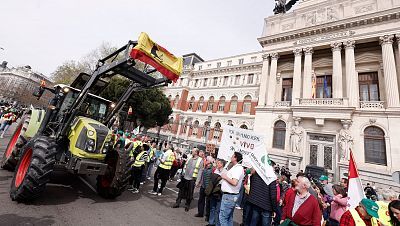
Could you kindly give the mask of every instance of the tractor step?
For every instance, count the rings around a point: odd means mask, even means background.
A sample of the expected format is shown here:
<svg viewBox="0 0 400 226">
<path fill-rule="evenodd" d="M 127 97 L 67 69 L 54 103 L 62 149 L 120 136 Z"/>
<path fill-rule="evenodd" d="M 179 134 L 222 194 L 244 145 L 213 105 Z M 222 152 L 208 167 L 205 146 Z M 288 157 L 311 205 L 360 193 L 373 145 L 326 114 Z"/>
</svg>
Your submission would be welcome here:
<svg viewBox="0 0 400 226">
<path fill-rule="evenodd" d="M 69 164 L 68 166 L 68 170 L 71 170 L 79 174 L 101 175 L 105 174 L 107 168 L 107 164 L 94 160 L 85 159 L 81 159 L 75 158 L 75 161 L 69 161 L 72 162 L 76 163 L 74 164 Z"/>
</svg>

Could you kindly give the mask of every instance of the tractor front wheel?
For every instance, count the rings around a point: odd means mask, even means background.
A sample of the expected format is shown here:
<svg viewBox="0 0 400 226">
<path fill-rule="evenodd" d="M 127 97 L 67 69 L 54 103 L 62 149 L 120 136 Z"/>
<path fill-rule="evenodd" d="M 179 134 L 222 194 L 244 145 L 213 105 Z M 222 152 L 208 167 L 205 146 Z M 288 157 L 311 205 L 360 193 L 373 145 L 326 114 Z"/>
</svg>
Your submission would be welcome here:
<svg viewBox="0 0 400 226">
<path fill-rule="evenodd" d="M 22 149 L 20 157 L 11 185 L 10 196 L 13 201 L 26 202 L 34 199 L 40 195 L 45 189 L 47 183 L 50 179 L 50 175 L 54 169 L 56 149 L 55 143 L 51 137 L 40 136 L 30 140 Z"/>
<path fill-rule="evenodd" d="M 105 175 L 99 175 L 97 178 L 97 190 L 99 195 L 104 198 L 109 199 L 113 199 L 121 195 L 124 190 L 126 189 L 130 175 L 130 167 L 132 164 L 128 152 L 122 147 L 110 151 L 106 156 L 105 161 L 108 166 Z"/>
<path fill-rule="evenodd" d="M 15 171 L 14 170 L 17 164 L 18 160 L 19 153 L 21 148 L 27 143 L 27 139 L 24 135 L 26 131 L 29 124 L 30 119 L 30 115 L 28 114 L 22 117 L 20 122 L 18 124 L 8 144 L 6 149 L 0 162 L 0 167 L 7 170 L 11 171 Z"/>
</svg>

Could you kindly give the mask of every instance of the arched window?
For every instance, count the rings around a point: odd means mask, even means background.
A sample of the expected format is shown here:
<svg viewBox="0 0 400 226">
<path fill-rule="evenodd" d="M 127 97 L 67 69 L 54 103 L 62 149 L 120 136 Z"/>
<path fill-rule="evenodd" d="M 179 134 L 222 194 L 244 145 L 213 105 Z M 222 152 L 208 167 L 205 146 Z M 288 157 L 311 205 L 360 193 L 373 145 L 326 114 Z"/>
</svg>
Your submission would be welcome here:
<svg viewBox="0 0 400 226">
<path fill-rule="evenodd" d="M 192 110 L 194 106 L 195 97 L 191 97 L 190 102 L 189 100 L 188 110 Z"/>
<path fill-rule="evenodd" d="M 185 134 L 187 130 L 188 122 L 188 120 L 184 120 L 186 121 L 182 124 L 182 127 L 181 134 Z"/>
<path fill-rule="evenodd" d="M 385 135 L 383 130 L 375 126 L 368 126 L 364 131 L 364 141 L 365 161 L 366 163 L 370 163 L 382 165 L 387 165 L 386 147 L 385 142 Z"/>
<path fill-rule="evenodd" d="M 239 127 L 242 129 L 246 129 L 247 130 L 248 129 L 247 125 L 243 124 Z"/>
<path fill-rule="evenodd" d="M 221 97 L 220 98 L 218 107 L 218 111 L 220 112 L 223 112 L 225 107 L 225 99 L 227 99 L 223 96 Z"/>
<path fill-rule="evenodd" d="M 207 111 L 212 111 L 214 107 L 214 98 L 212 95 L 209 99 L 207 107 Z"/>
<path fill-rule="evenodd" d="M 196 120 L 193 124 L 192 135 L 197 136 L 198 133 L 199 121 Z"/>
<path fill-rule="evenodd" d="M 230 108 L 230 112 L 236 112 L 237 110 L 238 101 L 238 97 L 237 96 L 233 96 L 231 99 Z"/>
<path fill-rule="evenodd" d="M 197 111 L 202 111 L 202 110 L 204 103 L 204 98 L 202 95 L 199 99 L 199 101 Z"/>
<path fill-rule="evenodd" d="M 178 108 L 179 99 L 179 95 L 176 95 L 175 99 L 174 100 L 174 108 Z"/>
<path fill-rule="evenodd" d="M 210 124 L 207 120 L 204 124 L 204 126 L 202 130 L 202 136 L 205 137 L 207 136 L 207 131 Z"/>
<path fill-rule="evenodd" d="M 233 124 L 232 120 L 228 120 L 228 124 L 229 126 L 233 126 Z"/>
<path fill-rule="evenodd" d="M 250 95 L 246 95 L 248 96 L 245 96 L 243 104 L 243 112 L 248 113 L 250 113 L 251 107 L 251 101 L 252 99 Z"/>
<path fill-rule="evenodd" d="M 286 127 L 286 123 L 280 120 L 281 121 L 277 121 L 274 125 L 273 142 L 273 148 L 284 149 L 285 147 L 285 141 Z"/>
<path fill-rule="evenodd" d="M 213 138 L 217 140 L 219 140 L 220 136 L 221 129 L 221 125 L 218 121 L 216 124 L 215 122 L 214 129 Z"/>
<path fill-rule="evenodd" d="M 172 116 L 170 119 L 169 117 L 168 126 L 168 130 L 172 131 L 172 127 L 174 122 L 174 118 Z"/>
</svg>

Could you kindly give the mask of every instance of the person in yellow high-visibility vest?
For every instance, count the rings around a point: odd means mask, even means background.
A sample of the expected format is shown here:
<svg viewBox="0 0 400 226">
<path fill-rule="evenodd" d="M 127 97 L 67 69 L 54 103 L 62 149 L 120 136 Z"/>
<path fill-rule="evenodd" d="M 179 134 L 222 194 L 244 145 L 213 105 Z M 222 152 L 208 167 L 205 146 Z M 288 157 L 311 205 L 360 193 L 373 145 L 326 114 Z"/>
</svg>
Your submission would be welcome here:
<svg viewBox="0 0 400 226">
<path fill-rule="evenodd" d="M 382 224 L 378 221 L 379 215 L 378 216 L 379 207 L 374 201 L 366 198 L 364 198 L 356 208 L 353 208 L 346 211 L 342 216 L 340 220 L 340 226 L 382 226 Z"/>
<path fill-rule="evenodd" d="M 193 194 L 195 186 L 200 184 L 201 178 L 202 173 L 204 168 L 203 159 L 199 155 L 199 150 L 195 147 L 192 151 L 192 156 L 186 163 L 184 168 L 183 177 L 178 185 L 179 189 L 178 198 L 176 199 L 176 203 L 171 208 L 179 208 L 182 199 L 186 199 L 185 206 L 185 211 L 187 212 L 189 210 L 190 204 L 193 198 Z"/>
<path fill-rule="evenodd" d="M 155 141 L 154 141 L 150 143 L 152 144 L 151 145 L 149 153 L 149 161 L 147 169 L 146 176 L 148 180 L 151 178 L 151 174 L 153 169 L 156 158 L 155 151 L 156 153 L 156 147 L 157 145 Z"/>
<path fill-rule="evenodd" d="M 145 167 L 145 163 L 148 157 L 147 152 L 148 148 L 150 147 L 146 144 L 142 144 L 144 145 L 138 145 L 133 152 L 132 157 L 130 157 L 134 159 L 134 163 L 132 164 L 131 175 L 129 183 L 130 186 L 129 186 L 128 190 L 132 191 L 132 193 L 138 193 L 140 185 L 142 173 Z"/>
<path fill-rule="evenodd" d="M 171 168 L 174 160 L 175 160 L 175 156 L 173 152 L 173 147 L 170 147 L 170 144 L 167 144 L 165 150 L 160 159 L 160 162 L 158 167 L 154 175 L 154 183 L 153 190 L 149 192 L 151 194 L 161 196 L 163 190 L 166 185 L 167 181 L 169 178 Z M 159 180 L 161 180 L 161 186 L 159 187 L 158 188 Z"/>
</svg>

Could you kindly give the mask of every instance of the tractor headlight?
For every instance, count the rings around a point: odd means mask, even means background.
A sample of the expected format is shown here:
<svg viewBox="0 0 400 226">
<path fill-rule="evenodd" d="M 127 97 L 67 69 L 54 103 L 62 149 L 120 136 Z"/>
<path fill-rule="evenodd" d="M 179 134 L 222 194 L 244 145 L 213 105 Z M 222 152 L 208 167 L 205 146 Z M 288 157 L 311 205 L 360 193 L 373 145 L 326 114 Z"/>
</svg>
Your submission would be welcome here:
<svg viewBox="0 0 400 226">
<path fill-rule="evenodd" d="M 87 149 L 87 151 L 92 152 L 93 151 L 93 147 L 92 146 L 88 146 Z"/>
<path fill-rule="evenodd" d="M 105 148 L 108 148 L 109 147 L 109 143 L 107 141 L 104 145 Z"/>
<path fill-rule="evenodd" d="M 88 132 L 88 136 L 93 136 L 94 135 L 94 131 L 90 130 Z"/>
<path fill-rule="evenodd" d="M 107 148 L 103 148 L 102 152 L 104 155 L 107 151 Z"/>
<path fill-rule="evenodd" d="M 90 146 L 94 146 L 95 143 L 93 139 L 90 139 L 87 141 L 87 145 Z"/>
</svg>

